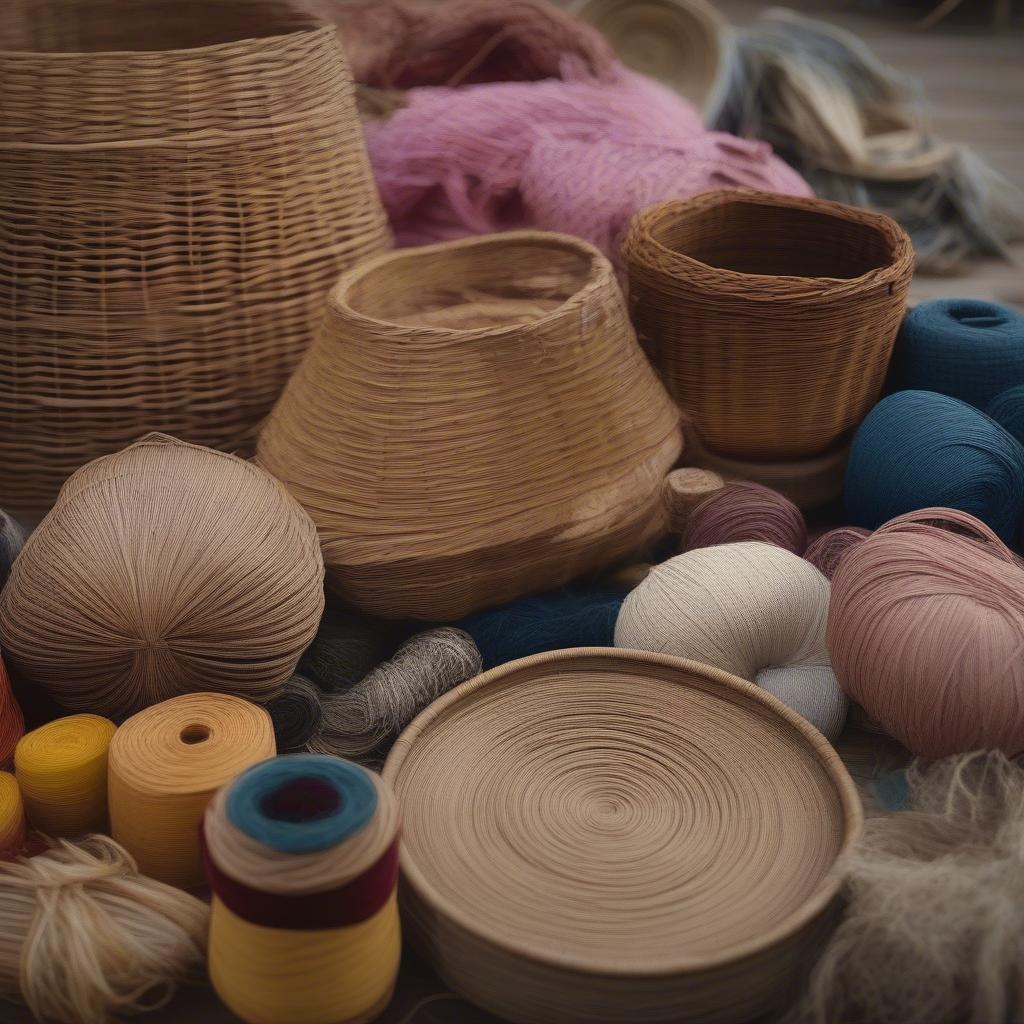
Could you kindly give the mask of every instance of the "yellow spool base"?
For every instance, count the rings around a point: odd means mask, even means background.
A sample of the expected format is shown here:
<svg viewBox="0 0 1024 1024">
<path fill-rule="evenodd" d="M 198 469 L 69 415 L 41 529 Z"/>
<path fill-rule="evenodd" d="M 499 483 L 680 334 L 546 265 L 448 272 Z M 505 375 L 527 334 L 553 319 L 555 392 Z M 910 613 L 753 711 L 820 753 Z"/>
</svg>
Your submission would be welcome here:
<svg viewBox="0 0 1024 1024">
<path fill-rule="evenodd" d="M 269 928 L 251 923 L 237 916 L 215 897 L 212 902 L 209 957 L 211 983 L 224 1003 L 248 1024 L 367 1024 L 378 1016 L 390 1001 L 398 971 L 401 951 L 400 928 L 395 892 L 375 915 L 357 924 L 334 929 L 304 931 Z"/>
</svg>

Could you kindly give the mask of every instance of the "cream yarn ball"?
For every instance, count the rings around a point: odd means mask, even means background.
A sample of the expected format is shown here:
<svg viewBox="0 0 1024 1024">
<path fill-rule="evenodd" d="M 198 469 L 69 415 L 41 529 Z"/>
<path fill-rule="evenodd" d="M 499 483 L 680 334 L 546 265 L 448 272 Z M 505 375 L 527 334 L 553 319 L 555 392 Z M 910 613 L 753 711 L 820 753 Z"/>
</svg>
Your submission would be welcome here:
<svg viewBox="0 0 1024 1024">
<path fill-rule="evenodd" d="M 831 667 L 825 639 L 831 584 L 814 566 L 787 550 L 761 542 L 742 542 L 692 550 L 658 566 L 627 597 L 618 616 L 615 632 L 615 646 L 664 653 L 702 662 L 751 681 L 780 699 L 831 739 L 836 739 L 845 724 L 848 702 Z"/>
</svg>

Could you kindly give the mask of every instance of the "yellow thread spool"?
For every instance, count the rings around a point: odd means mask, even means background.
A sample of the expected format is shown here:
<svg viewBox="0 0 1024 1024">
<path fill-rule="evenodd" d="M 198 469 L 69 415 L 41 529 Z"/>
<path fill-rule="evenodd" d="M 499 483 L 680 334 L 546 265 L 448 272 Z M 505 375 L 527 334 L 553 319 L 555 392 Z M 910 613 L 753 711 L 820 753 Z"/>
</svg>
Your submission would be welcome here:
<svg viewBox="0 0 1024 1024">
<path fill-rule="evenodd" d="M 14 775 L 8 772 L 0 772 L 0 857 L 15 855 L 21 849 L 25 841 L 26 825 L 23 802 L 18 782 Z"/>
<path fill-rule="evenodd" d="M 214 792 L 244 769 L 276 754 L 273 726 L 266 710 L 232 694 L 196 693 L 179 696 L 147 708 L 124 722 L 111 745 L 109 791 L 112 836 L 133 855 L 142 874 L 181 888 L 196 888 L 204 883 L 199 846 L 199 826 L 205 809 Z"/>
<path fill-rule="evenodd" d="M 80 714 L 55 720 L 27 734 L 19 741 L 15 750 L 15 772 L 21 792 L 28 821 L 34 828 L 52 837 L 73 837 L 91 832 L 104 832 L 107 828 L 107 786 L 108 750 L 117 727 L 108 719 L 96 715 Z"/>
<path fill-rule="evenodd" d="M 250 769 L 214 797 L 203 820 L 208 866 L 213 893 L 209 955 L 211 981 L 224 1003 L 248 1024 L 363 1024 L 378 1017 L 390 999 L 400 963 L 401 941 L 396 894 L 399 821 L 397 803 L 389 786 L 372 773 L 332 755 L 285 756 Z"/>
</svg>

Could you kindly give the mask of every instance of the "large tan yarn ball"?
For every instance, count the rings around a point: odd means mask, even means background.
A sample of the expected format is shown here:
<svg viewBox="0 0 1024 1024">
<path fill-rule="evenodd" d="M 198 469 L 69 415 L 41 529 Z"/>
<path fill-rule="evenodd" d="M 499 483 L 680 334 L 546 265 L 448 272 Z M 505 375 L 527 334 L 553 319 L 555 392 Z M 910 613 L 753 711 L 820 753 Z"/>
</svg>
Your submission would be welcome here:
<svg viewBox="0 0 1024 1024">
<path fill-rule="evenodd" d="M 845 722 L 848 704 L 831 667 L 825 639 L 831 584 L 815 567 L 791 552 L 764 542 L 743 542 L 696 549 L 659 564 L 625 599 L 614 630 L 616 647 L 664 653 L 707 664 L 756 683 L 791 707 L 832 740 L 838 736 Z"/>
<path fill-rule="evenodd" d="M 64 707 L 119 719 L 178 694 L 200 691 L 229 692 L 258 701 L 269 700 L 281 690 L 317 629 L 323 607 L 323 564 L 313 522 L 279 482 L 256 466 L 232 456 L 154 433 L 120 452 L 86 464 L 65 483 L 55 506 L 28 541 L 0 598 L 0 644 L 14 673 L 48 691 Z"/>
</svg>

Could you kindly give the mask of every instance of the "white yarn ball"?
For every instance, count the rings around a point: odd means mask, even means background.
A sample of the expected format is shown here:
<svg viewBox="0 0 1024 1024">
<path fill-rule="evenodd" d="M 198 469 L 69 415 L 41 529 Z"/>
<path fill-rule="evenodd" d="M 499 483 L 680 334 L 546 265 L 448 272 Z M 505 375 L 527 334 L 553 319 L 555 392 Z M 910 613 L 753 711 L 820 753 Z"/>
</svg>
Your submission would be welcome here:
<svg viewBox="0 0 1024 1024">
<path fill-rule="evenodd" d="M 837 738 L 845 722 L 848 704 L 831 667 L 825 639 L 831 584 L 814 566 L 785 549 L 759 542 L 743 542 L 696 549 L 657 566 L 626 598 L 616 622 L 615 646 L 664 653 L 708 664 L 755 683 L 784 702 L 831 739 Z"/>
</svg>

